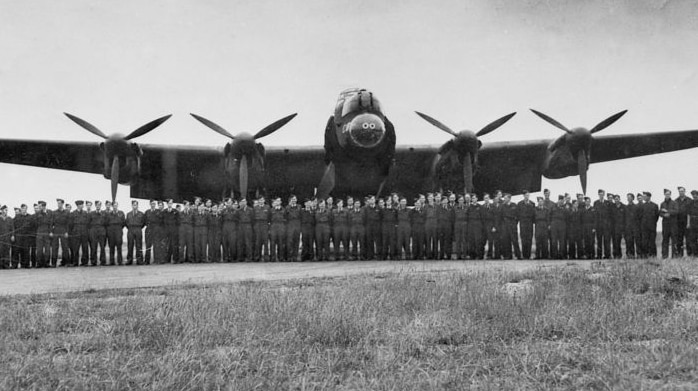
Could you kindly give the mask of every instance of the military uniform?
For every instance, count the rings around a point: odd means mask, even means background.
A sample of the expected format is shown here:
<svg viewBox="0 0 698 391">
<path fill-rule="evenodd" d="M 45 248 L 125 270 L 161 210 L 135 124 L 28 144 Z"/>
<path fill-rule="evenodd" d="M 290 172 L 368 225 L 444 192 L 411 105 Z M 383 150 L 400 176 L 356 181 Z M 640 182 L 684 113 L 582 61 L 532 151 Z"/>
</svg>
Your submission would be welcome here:
<svg viewBox="0 0 698 391">
<path fill-rule="evenodd" d="M 425 232 L 426 218 L 426 211 L 422 208 L 414 208 L 411 215 L 412 221 L 411 229 L 412 237 L 412 255 L 413 259 L 418 260 L 424 259 L 427 255 L 426 230 Z"/>
<path fill-rule="evenodd" d="M 678 256 L 677 244 L 678 230 L 677 216 L 678 212 L 678 206 L 676 202 L 672 200 L 665 200 L 660 206 L 660 215 L 662 218 L 662 257 L 665 258 L 669 257 L 669 243 L 671 240 L 671 255 L 675 257 Z"/>
<path fill-rule="evenodd" d="M 687 227 L 686 242 L 687 252 L 689 256 L 694 256 L 694 257 L 698 255 L 698 200 L 692 200 L 691 204 L 688 205 L 686 209 L 687 215 Z"/>
<path fill-rule="evenodd" d="M 365 244 L 365 211 L 362 207 L 358 209 L 354 208 L 349 213 L 351 254 L 352 258 L 356 260 L 362 259 L 365 252 L 364 246 Z"/>
<path fill-rule="evenodd" d="M 598 260 L 603 258 L 607 259 L 611 257 L 611 212 L 611 206 L 608 201 L 598 200 L 594 202 L 593 207 L 597 214 L 596 219 L 597 224 L 596 229 L 596 256 Z"/>
<path fill-rule="evenodd" d="M 238 227 L 238 260 L 248 262 L 253 259 L 253 233 L 254 213 L 252 208 L 246 206 L 237 210 L 239 224 Z"/>
<path fill-rule="evenodd" d="M 586 259 L 594 259 L 595 257 L 594 241 L 595 237 L 595 230 L 597 226 L 597 214 L 594 208 L 590 204 L 587 208 L 586 204 L 580 211 L 580 219 L 582 230 L 583 253 Z M 578 249 L 578 255 L 580 250 Z"/>
<path fill-rule="evenodd" d="M 466 213 L 466 248 L 470 259 L 484 259 L 484 254 L 485 240 L 484 233 L 483 210 L 486 208 L 479 204 L 475 203 L 470 205 L 465 209 Z"/>
<path fill-rule="evenodd" d="M 90 217 L 87 211 L 77 209 L 71 213 L 70 235 L 72 239 L 72 249 L 71 251 L 74 263 L 77 267 L 80 261 L 82 266 L 87 266 L 89 262 L 89 227 Z M 82 252 L 82 256 L 80 258 L 80 252 Z"/>
<path fill-rule="evenodd" d="M 218 213 L 210 213 L 208 221 L 207 243 L 208 245 L 208 258 L 210 262 L 219 263 L 222 261 L 221 252 L 222 228 L 222 216 Z"/>
<path fill-rule="evenodd" d="M 450 260 L 452 255 L 453 233 L 454 214 L 452 209 L 447 205 L 441 205 L 437 207 L 437 220 L 438 240 L 439 248 L 438 259 L 446 259 Z"/>
<path fill-rule="evenodd" d="M 257 207 L 253 208 L 254 218 L 254 260 L 257 261 L 264 260 L 269 254 L 269 207 L 266 205 L 262 205 Z"/>
<path fill-rule="evenodd" d="M 467 214 L 469 206 L 457 204 L 453 209 L 454 221 L 454 225 L 453 234 L 455 247 L 453 252 L 456 254 L 456 258 L 461 260 L 466 259 L 470 250 L 468 245 L 470 244 L 467 237 L 468 236 L 467 225 Z"/>
<path fill-rule="evenodd" d="M 177 263 L 179 256 L 178 252 L 179 250 L 179 246 L 178 242 L 179 236 L 178 228 L 179 224 L 179 212 L 173 208 L 166 208 L 162 211 L 163 231 L 163 256 L 162 263 Z"/>
<path fill-rule="evenodd" d="M 549 259 L 549 230 L 551 223 L 550 215 L 552 211 L 544 206 L 537 206 L 534 211 L 535 233 L 535 259 Z"/>
<path fill-rule="evenodd" d="M 113 210 L 108 212 L 107 239 L 109 250 L 111 265 L 121 265 L 123 261 L 122 247 L 123 243 L 123 231 L 126 221 L 123 211 L 119 210 L 115 211 Z"/>
<path fill-rule="evenodd" d="M 531 201 L 522 200 L 518 204 L 518 212 L 522 255 L 523 259 L 530 259 L 533 239 L 533 234 L 535 215 L 535 204 Z"/>
<path fill-rule="evenodd" d="M 584 250 L 581 217 L 581 211 L 579 208 L 571 207 L 568 209 L 567 234 L 567 257 L 570 259 L 581 259 L 584 255 Z"/>
<path fill-rule="evenodd" d="M 52 216 L 50 211 L 40 211 L 35 214 L 35 219 L 37 230 L 36 234 L 37 238 L 36 246 L 37 250 L 37 267 L 42 268 L 50 266 L 51 254 L 51 240 L 50 235 L 52 228 Z"/>
<path fill-rule="evenodd" d="M 382 248 L 381 221 L 380 209 L 376 206 L 371 206 L 367 205 L 364 207 L 365 213 L 365 237 L 364 241 L 365 245 L 364 257 L 368 260 L 382 259 L 380 252 Z"/>
<path fill-rule="evenodd" d="M 193 218 L 194 224 L 194 262 L 199 263 L 208 262 L 207 248 L 208 242 L 208 227 L 209 213 L 206 211 L 200 211 L 200 210 L 195 213 Z"/>
<path fill-rule="evenodd" d="M 129 265 L 133 263 L 134 259 L 134 247 L 135 249 L 135 258 L 136 264 L 140 265 L 144 264 L 142 247 L 143 243 L 143 228 L 145 225 L 145 214 L 140 211 L 135 211 L 131 211 L 126 214 L 127 237 L 127 264 Z"/>
<path fill-rule="evenodd" d="M 334 251 L 337 259 L 346 259 L 349 255 L 349 239 L 350 235 L 349 230 L 349 209 L 342 207 L 341 209 L 338 207 L 332 211 L 332 215 L 334 236 Z M 342 249 L 340 253 L 340 245 Z"/>
<path fill-rule="evenodd" d="M 286 210 L 279 205 L 278 207 L 273 207 L 270 211 L 270 241 L 271 245 L 270 250 L 270 261 L 277 262 L 286 261 L 286 253 L 285 249 L 286 237 Z"/>
<path fill-rule="evenodd" d="M 0 216 L 0 269 L 7 269 L 11 267 L 11 238 L 14 234 L 14 228 L 13 219 L 8 216 Z"/>
<path fill-rule="evenodd" d="M 52 230 L 53 235 L 52 239 L 51 252 L 52 265 L 58 266 L 58 256 L 59 244 L 61 251 L 61 265 L 64 266 L 72 265 L 68 240 L 70 217 L 70 213 L 65 209 L 57 209 L 52 212 L 52 221 L 53 225 Z"/>
<path fill-rule="evenodd" d="M 498 245 L 499 245 L 499 231 L 496 222 L 498 219 L 497 215 L 499 214 L 498 205 L 491 203 L 486 203 L 481 209 L 486 238 L 487 251 L 486 256 L 489 259 L 499 259 L 500 257 Z"/>
<path fill-rule="evenodd" d="M 96 210 L 89 213 L 89 230 L 91 250 L 90 251 L 91 264 L 95 266 L 99 264 L 103 265 L 107 265 L 106 248 L 107 237 L 106 234 L 106 228 L 108 224 L 108 216 L 106 211 L 100 210 Z"/>
<path fill-rule="evenodd" d="M 403 253 L 406 260 L 412 259 L 410 240 L 412 233 L 412 210 L 405 207 L 398 207 L 396 214 L 397 220 L 397 242 L 396 251 L 397 249 L 396 259 L 401 259 Z"/>
<path fill-rule="evenodd" d="M 190 209 L 188 209 L 179 213 L 178 241 L 179 249 L 179 263 L 188 262 L 195 262 L 194 232 L 194 218 L 195 212 Z"/>
<path fill-rule="evenodd" d="M 300 206 L 296 204 L 295 206 L 286 206 L 286 217 L 287 221 L 286 228 L 286 258 L 290 261 L 296 261 L 298 260 L 301 232 L 301 210 Z"/>
<path fill-rule="evenodd" d="M 625 221 L 625 206 L 619 203 L 610 205 L 612 225 L 612 253 L 614 258 L 619 259 L 622 257 L 621 244 L 622 239 L 624 235 Z"/>
<path fill-rule="evenodd" d="M 684 241 L 687 236 L 687 222 L 688 210 L 693 201 L 692 199 L 686 196 L 682 197 L 678 196 L 675 201 L 677 205 L 678 210 L 677 215 L 677 228 L 676 247 L 676 251 L 678 256 L 683 256 L 684 252 Z"/>
<path fill-rule="evenodd" d="M 151 264 L 152 260 L 151 253 L 155 252 L 154 245 L 155 237 L 155 233 L 156 229 L 154 224 L 156 219 L 155 216 L 159 210 L 151 208 L 144 212 L 146 225 L 144 235 L 145 246 L 144 261 L 145 264 Z"/>
<path fill-rule="evenodd" d="M 565 245 L 566 231 L 569 212 L 566 206 L 557 205 L 552 208 L 550 213 L 551 225 L 551 242 L 552 240 L 551 254 L 552 258 L 559 259 L 564 259 L 567 257 Z"/>
<path fill-rule="evenodd" d="M 424 208 L 424 213 L 425 247 L 425 255 L 427 259 L 437 259 L 438 255 L 438 224 L 437 211 L 439 207 L 435 205 L 431 205 L 427 204 Z"/>
<path fill-rule="evenodd" d="M 222 221 L 222 245 L 223 253 L 222 257 L 225 262 L 230 262 L 238 260 L 237 259 L 238 215 L 235 209 L 231 207 L 225 207 L 221 213 Z M 180 221 L 182 218 L 184 213 L 180 213 Z M 180 239 L 181 241 L 181 234 Z"/>
<path fill-rule="evenodd" d="M 642 252 L 641 257 L 652 257 L 657 255 L 656 236 L 656 226 L 659 215 L 658 207 L 656 203 L 650 201 L 642 204 L 639 210 L 641 215 L 640 218 L 641 223 L 640 226 L 640 234 L 642 246 L 641 245 Z"/>
<path fill-rule="evenodd" d="M 22 269 L 29 268 L 36 261 L 31 258 L 31 253 L 30 249 L 33 247 L 31 243 L 32 239 L 32 233 L 33 223 L 32 225 L 33 216 L 26 213 L 15 214 L 14 220 L 15 244 L 12 255 L 14 260 L 15 265 L 21 265 Z"/>
<path fill-rule="evenodd" d="M 389 207 L 381 209 L 381 233 L 382 245 L 380 253 L 382 259 L 394 259 L 397 255 L 397 239 L 396 232 L 397 218 L 396 209 Z"/>
<path fill-rule="evenodd" d="M 512 259 L 512 248 L 513 248 L 515 257 L 521 260 L 521 254 L 519 245 L 517 225 L 518 219 L 518 213 L 516 204 L 512 203 L 502 204 L 501 209 L 502 215 L 502 225 L 501 236 L 503 246 L 502 253 L 505 259 Z"/>
<path fill-rule="evenodd" d="M 635 257 L 638 252 L 636 249 L 636 243 L 639 242 L 639 226 L 638 222 L 639 208 L 637 204 L 630 202 L 625 206 L 625 223 L 624 232 L 626 255 L 629 259 Z"/>
</svg>

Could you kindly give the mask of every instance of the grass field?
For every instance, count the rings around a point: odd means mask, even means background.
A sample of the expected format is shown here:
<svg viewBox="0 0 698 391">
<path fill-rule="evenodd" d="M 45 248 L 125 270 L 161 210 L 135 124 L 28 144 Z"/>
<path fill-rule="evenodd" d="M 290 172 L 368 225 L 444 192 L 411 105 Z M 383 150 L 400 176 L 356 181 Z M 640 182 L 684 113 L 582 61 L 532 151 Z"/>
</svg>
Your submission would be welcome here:
<svg viewBox="0 0 698 391">
<path fill-rule="evenodd" d="M 384 390 L 465 389 L 696 389 L 698 385 L 698 263 L 689 259 L 670 261 L 637 261 L 600 263 L 589 271 L 576 268 L 549 268 L 523 273 L 418 273 L 204 286 L 186 286 L 152 289 L 94 291 L 56 295 L 0 297 L 0 389 L 146 389 L 169 390 L 210 389 L 377 389 Z"/>
</svg>

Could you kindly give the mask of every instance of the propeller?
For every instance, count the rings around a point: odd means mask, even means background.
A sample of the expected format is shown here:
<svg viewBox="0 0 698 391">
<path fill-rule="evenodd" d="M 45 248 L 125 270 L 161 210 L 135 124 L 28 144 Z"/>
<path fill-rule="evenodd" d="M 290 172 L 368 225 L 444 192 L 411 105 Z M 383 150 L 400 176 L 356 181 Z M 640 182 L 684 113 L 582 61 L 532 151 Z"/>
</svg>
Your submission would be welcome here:
<svg viewBox="0 0 698 391">
<path fill-rule="evenodd" d="M 84 120 L 71 114 L 63 112 L 67 117 L 81 127 L 93 134 L 105 140 L 104 146 L 105 154 L 105 161 L 111 161 L 111 168 L 110 173 L 112 201 L 115 201 L 118 187 L 120 172 L 120 156 L 140 158 L 135 151 L 137 147 L 131 140 L 144 135 L 155 129 L 171 117 L 171 114 L 161 117 L 146 124 L 133 131 L 126 136 L 119 134 L 113 134 L 108 136 L 95 126 Z"/>
<path fill-rule="evenodd" d="M 250 153 L 256 153 L 255 141 L 273 133 L 285 125 L 295 117 L 297 113 L 292 114 L 278 120 L 260 130 L 253 136 L 250 136 L 247 132 L 242 132 L 237 135 L 233 135 L 221 126 L 201 116 L 191 113 L 191 116 L 212 130 L 230 139 L 234 142 L 230 149 L 226 148 L 231 154 L 239 159 L 239 186 L 242 197 L 246 197 L 248 189 L 249 177 L 249 170 L 248 161 Z"/>
<path fill-rule="evenodd" d="M 478 138 L 492 132 L 510 120 L 517 113 L 514 112 L 504 116 L 488 124 L 476 133 L 466 130 L 456 132 L 441 122 L 428 115 L 418 112 L 415 113 L 434 126 L 455 137 L 441 147 L 432 164 L 432 177 L 434 176 L 436 168 L 443 154 L 451 150 L 457 153 L 463 165 L 463 175 L 465 190 L 467 194 L 474 190 L 473 180 L 474 170 L 477 165 L 478 153 L 481 143 Z"/>
<path fill-rule="evenodd" d="M 327 166 L 319 185 L 316 193 L 320 198 L 325 199 L 329 196 L 329 194 L 335 186 L 335 166 L 333 162 L 330 162 Z"/>
<path fill-rule="evenodd" d="M 562 130 L 568 135 L 566 140 L 571 152 L 577 163 L 577 171 L 580 178 L 583 193 L 586 194 L 587 182 L 587 173 L 589 165 L 591 150 L 591 146 L 593 138 L 592 134 L 599 132 L 608 127 L 614 123 L 627 113 L 626 109 L 611 116 L 600 122 L 590 130 L 583 128 L 579 128 L 569 129 L 551 117 L 534 109 L 530 109 L 532 112 L 545 121 Z"/>
</svg>

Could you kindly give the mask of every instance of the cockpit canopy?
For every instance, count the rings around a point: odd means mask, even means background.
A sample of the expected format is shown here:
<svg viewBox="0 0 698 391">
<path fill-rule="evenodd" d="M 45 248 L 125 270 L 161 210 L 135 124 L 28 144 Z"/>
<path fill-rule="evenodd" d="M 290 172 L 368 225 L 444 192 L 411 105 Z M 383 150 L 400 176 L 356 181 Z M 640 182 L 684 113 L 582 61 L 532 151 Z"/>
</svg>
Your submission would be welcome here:
<svg viewBox="0 0 698 391">
<path fill-rule="evenodd" d="M 365 112 L 369 112 L 383 114 L 380 102 L 373 94 L 365 89 L 351 88 L 341 92 L 338 99 L 335 111 L 335 121 L 345 117 L 350 114 Z"/>
</svg>

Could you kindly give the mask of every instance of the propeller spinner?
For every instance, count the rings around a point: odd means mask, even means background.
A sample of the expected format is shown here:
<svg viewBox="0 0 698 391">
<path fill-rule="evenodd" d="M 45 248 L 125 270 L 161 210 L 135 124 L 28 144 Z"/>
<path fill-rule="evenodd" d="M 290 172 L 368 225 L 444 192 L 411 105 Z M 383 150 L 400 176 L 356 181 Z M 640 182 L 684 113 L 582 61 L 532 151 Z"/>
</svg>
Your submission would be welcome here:
<svg viewBox="0 0 698 391">
<path fill-rule="evenodd" d="M 273 133 L 282 127 L 294 118 L 298 114 L 295 113 L 278 120 L 262 129 L 253 136 L 246 132 L 242 132 L 235 136 L 219 125 L 201 116 L 191 113 L 189 114 L 200 122 L 214 131 L 234 141 L 230 147 L 226 146 L 226 151 L 234 158 L 239 160 L 239 188 L 242 196 L 246 197 L 248 188 L 249 176 L 249 160 L 252 154 L 256 152 L 255 141 Z"/>
<path fill-rule="evenodd" d="M 112 201 L 115 201 L 120 175 L 120 157 L 140 159 L 142 153 L 136 143 L 131 141 L 136 138 L 145 135 L 159 126 L 172 116 L 172 114 L 161 117 L 142 126 L 125 136 L 121 134 L 117 133 L 108 136 L 95 126 L 84 120 L 68 113 L 63 113 L 71 120 L 86 130 L 104 139 L 103 147 L 105 155 L 105 176 L 109 177 L 111 181 L 111 189 Z M 108 168 L 110 163 L 111 169 Z M 138 162 L 137 166 L 141 166 Z"/>
<path fill-rule="evenodd" d="M 587 182 L 587 173 L 589 165 L 592 141 L 593 139 L 592 135 L 606 128 L 614 123 L 624 115 L 628 110 L 624 110 L 613 115 L 600 122 L 590 130 L 581 127 L 570 129 L 566 127 L 551 117 L 533 109 L 529 109 L 536 115 L 552 125 L 566 132 L 568 136 L 566 140 L 569 146 L 571 152 L 577 163 L 577 168 L 581 183 L 583 193 L 586 194 Z"/>
<path fill-rule="evenodd" d="M 436 166 L 444 154 L 452 151 L 456 153 L 462 162 L 465 191 L 467 193 L 474 191 L 473 179 L 474 173 L 474 169 L 477 165 L 478 157 L 478 153 L 481 143 L 478 138 L 494 131 L 512 118 L 516 113 L 515 111 L 488 124 L 476 133 L 468 130 L 456 132 L 439 121 L 423 113 L 417 112 L 415 113 L 434 126 L 455 137 L 441 147 L 431 167 L 433 176 Z"/>
</svg>

